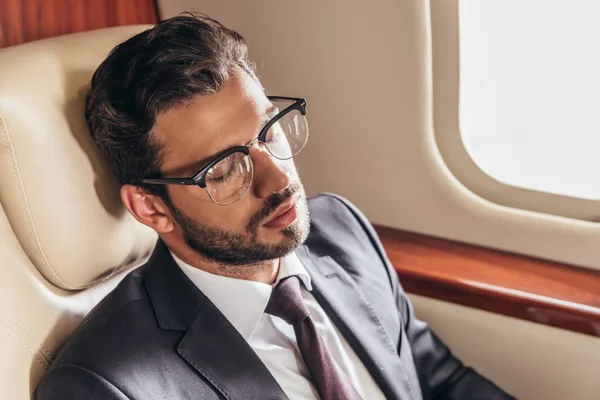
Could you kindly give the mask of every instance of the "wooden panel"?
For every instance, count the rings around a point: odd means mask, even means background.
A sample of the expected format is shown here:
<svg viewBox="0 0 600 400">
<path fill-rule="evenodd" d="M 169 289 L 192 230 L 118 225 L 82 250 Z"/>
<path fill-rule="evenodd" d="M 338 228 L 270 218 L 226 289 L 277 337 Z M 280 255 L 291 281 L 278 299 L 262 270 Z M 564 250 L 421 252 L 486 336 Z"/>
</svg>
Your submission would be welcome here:
<svg viewBox="0 0 600 400">
<path fill-rule="evenodd" d="M 157 12 L 154 0 L 0 0 L 0 48 L 49 37 L 106 27 L 121 25 L 155 23 L 157 22 Z"/>
<path fill-rule="evenodd" d="M 552 326 L 600 337 L 600 272 L 570 266 L 448 241 L 383 227 L 376 227 L 388 255 L 398 273 L 401 283 L 408 292 Z"/>
</svg>

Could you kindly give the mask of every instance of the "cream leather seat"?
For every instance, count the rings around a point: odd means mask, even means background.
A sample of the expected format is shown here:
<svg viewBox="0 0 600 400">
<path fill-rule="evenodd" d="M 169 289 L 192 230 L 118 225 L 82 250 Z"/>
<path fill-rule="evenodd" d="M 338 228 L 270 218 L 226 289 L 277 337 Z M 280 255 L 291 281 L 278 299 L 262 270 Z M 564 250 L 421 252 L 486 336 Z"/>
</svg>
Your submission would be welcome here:
<svg viewBox="0 0 600 400">
<path fill-rule="evenodd" d="M 121 205 L 118 184 L 89 136 L 84 116 L 84 99 L 93 71 L 116 44 L 147 27 L 130 25 L 53 38 L 0 50 L 0 400 L 28 400 L 39 380 L 69 335 L 82 319 L 122 278 L 126 272 L 143 264 L 154 246 L 156 234 L 135 221 Z"/>
</svg>

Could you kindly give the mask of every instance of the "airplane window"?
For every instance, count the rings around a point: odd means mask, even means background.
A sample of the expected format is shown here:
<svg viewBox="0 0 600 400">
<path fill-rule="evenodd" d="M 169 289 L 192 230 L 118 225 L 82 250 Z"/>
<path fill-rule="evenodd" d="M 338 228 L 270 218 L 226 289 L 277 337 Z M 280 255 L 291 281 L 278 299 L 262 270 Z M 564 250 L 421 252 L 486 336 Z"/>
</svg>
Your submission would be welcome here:
<svg viewBox="0 0 600 400">
<path fill-rule="evenodd" d="M 465 148 L 478 166 L 489 175 L 506 184 L 534 190 L 589 199 L 600 199 L 600 185 L 597 180 L 600 163 L 600 27 L 597 20 L 600 13 L 600 0 L 459 0 L 460 78 L 460 100 L 459 111 L 460 129 Z"/>
</svg>

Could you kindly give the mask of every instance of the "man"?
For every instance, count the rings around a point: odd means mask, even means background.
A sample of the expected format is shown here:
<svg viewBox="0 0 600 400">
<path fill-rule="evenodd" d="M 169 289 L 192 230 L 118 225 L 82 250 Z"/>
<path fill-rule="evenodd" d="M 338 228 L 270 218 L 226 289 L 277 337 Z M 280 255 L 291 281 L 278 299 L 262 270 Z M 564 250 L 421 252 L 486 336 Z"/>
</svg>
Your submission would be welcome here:
<svg viewBox="0 0 600 400">
<path fill-rule="evenodd" d="M 38 400 L 61 399 L 352 399 L 507 399 L 511 397 L 456 359 L 424 323 L 417 320 L 375 233 L 366 218 L 350 202 L 330 194 L 307 200 L 292 160 L 308 141 L 305 99 L 266 96 L 250 64 L 244 38 L 207 17 L 180 16 L 165 21 L 117 46 L 94 74 L 86 106 L 86 116 L 94 138 L 122 183 L 121 198 L 129 212 L 140 222 L 156 230 L 160 239 L 148 264 L 130 274 L 88 316 L 72 336 L 36 389 Z"/>
</svg>

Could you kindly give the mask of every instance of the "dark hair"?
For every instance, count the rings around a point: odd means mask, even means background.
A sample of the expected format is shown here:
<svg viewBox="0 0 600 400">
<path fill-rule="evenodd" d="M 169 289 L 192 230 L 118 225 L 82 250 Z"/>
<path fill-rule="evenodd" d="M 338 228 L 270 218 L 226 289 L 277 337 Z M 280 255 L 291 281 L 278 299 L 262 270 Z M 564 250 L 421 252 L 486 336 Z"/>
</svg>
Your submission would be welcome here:
<svg viewBox="0 0 600 400">
<path fill-rule="evenodd" d="M 217 92 L 228 80 L 233 69 L 239 67 L 256 79 L 253 68 L 248 60 L 246 42 L 240 34 L 205 16 L 186 14 L 168 19 L 116 46 L 95 72 L 86 99 L 86 118 L 92 136 L 109 162 L 121 184 L 134 184 L 168 201 L 168 193 L 164 185 L 150 185 L 139 182 L 143 178 L 161 176 L 162 145 L 152 136 L 152 130 L 158 115 L 180 105 L 198 95 L 205 95 Z"/>
</svg>

